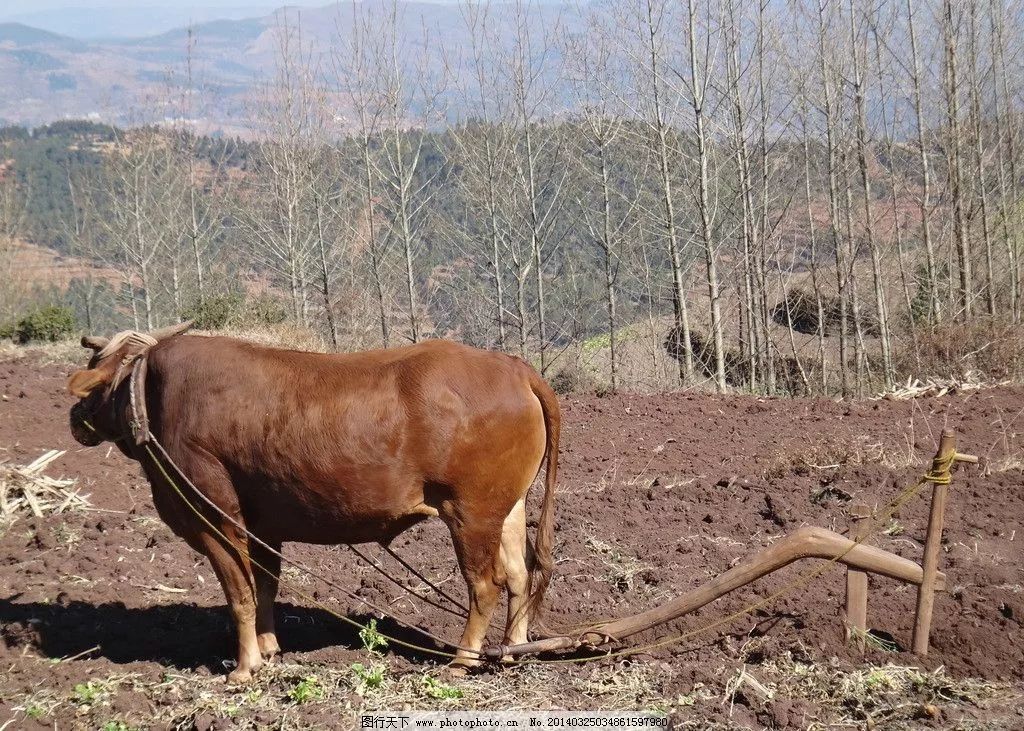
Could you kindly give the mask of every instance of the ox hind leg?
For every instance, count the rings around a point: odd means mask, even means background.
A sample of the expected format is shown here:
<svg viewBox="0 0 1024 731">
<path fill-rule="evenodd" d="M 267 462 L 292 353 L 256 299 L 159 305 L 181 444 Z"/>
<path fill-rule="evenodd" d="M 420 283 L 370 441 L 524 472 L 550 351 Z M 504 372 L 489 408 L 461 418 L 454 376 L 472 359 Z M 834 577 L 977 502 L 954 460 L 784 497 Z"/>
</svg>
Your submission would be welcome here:
<svg viewBox="0 0 1024 731">
<path fill-rule="evenodd" d="M 255 621 L 258 645 L 262 658 L 266 661 L 271 661 L 281 650 L 275 633 L 274 604 L 278 590 L 281 562 L 279 555 L 281 545 L 269 545 L 276 553 L 257 545 L 251 546 L 252 567 L 255 583 L 256 607 L 256 617 Z"/>
<path fill-rule="evenodd" d="M 518 644 L 526 642 L 528 638 L 528 612 L 530 580 L 526 562 L 527 542 L 525 496 L 517 502 L 505 520 L 502 529 L 500 555 L 506 578 L 506 587 L 508 594 L 508 611 L 504 639 L 504 644 Z"/>
<path fill-rule="evenodd" d="M 467 585 L 469 600 L 469 614 L 460 645 L 452 665 L 465 668 L 479 665 L 481 661 L 478 653 L 481 649 L 505 580 L 504 567 L 499 554 L 502 534 L 502 519 L 489 518 L 447 521 L 460 568 Z"/>
</svg>

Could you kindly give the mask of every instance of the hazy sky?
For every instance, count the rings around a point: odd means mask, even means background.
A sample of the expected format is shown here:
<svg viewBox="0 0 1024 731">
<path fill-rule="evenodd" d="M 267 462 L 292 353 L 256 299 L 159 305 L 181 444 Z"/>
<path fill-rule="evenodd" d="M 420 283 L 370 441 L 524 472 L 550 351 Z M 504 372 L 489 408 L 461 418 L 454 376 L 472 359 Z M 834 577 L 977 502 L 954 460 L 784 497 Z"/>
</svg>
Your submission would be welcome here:
<svg viewBox="0 0 1024 731">
<path fill-rule="evenodd" d="M 286 2 L 273 2 L 265 0 L 145 0 L 141 2 L 137 0 L 0 0 L 0 16 L 8 16 L 67 8 L 83 9 L 96 8 L 143 8 L 182 9 L 201 8 L 263 7 L 272 8 L 285 4 L 309 6 L 321 6 L 330 4 L 330 0 L 290 0 Z"/>
<path fill-rule="evenodd" d="M 18 21 L 56 33 L 84 39 L 111 37 L 141 37 L 156 34 L 194 22 L 200 23 L 221 18 L 237 19 L 262 16 L 284 5 L 324 7 L 338 2 L 338 0 L 0 0 L 0 21 Z M 427 2 L 452 3 L 458 0 L 418 0 Z"/>
<path fill-rule="evenodd" d="M 295 5 L 320 7 L 332 4 L 331 0 L 140 0 L 0 0 L 0 16 L 8 16 L 38 11 L 65 8 L 142 8 L 151 7 L 167 9 L 213 8 L 254 7 L 276 8 L 285 5 Z M 458 0 L 425 0 L 429 2 L 455 2 Z"/>
</svg>

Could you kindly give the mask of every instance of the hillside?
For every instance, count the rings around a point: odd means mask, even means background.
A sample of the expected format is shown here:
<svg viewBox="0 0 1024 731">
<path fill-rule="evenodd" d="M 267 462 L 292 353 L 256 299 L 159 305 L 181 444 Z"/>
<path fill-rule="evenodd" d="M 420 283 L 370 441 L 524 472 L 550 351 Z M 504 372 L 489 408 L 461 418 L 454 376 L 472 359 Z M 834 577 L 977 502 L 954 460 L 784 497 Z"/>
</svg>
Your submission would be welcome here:
<svg viewBox="0 0 1024 731">
<path fill-rule="evenodd" d="M 0 25 L 0 87 L 8 91 L 0 97 L 0 124 L 38 125 L 65 118 L 85 118 L 124 126 L 182 116 L 181 101 L 189 50 L 189 29 L 184 27 L 149 36 L 133 38 L 95 38 L 80 40 L 17 23 L 4 23 Z M 260 86 L 274 77 L 279 46 L 279 30 L 284 23 L 294 27 L 323 72 L 330 69 L 351 42 L 352 27 L 351 8 L 331 3 L 321 8 L 292 8 L 245 18 L 216 18 L 196 23 L 191 29 L 194 44 L 192 52 L 193 76 L 203 102 L 188 113 L 201 132 L 253 135 L 260 129 L 252 110 L 258 101 Z M 438 75 L 467 66 L 471 46 L 459 6 L 416 2 L 397 3 L 397 35 L 409 41 L 408 63 L 413 63 L 426 34 L 425 67 Z M 575 5 L 544 4 L 533 7 L 526 20 L 536 37 L 559 23 L 579 24 Z M 360 6 L 370 15 L 385 12 L 383 0 L 369 0 Z M 494 51 L 512 42 L 506 32 L 493 35 Z M 498 4 L 491 12 L 494 17 L 508 19 L 510 9 Z M 325 84 L 338 83 L 324 77 Z M 337 109 L 341 117 L 349 110 Z"/>
</svg>

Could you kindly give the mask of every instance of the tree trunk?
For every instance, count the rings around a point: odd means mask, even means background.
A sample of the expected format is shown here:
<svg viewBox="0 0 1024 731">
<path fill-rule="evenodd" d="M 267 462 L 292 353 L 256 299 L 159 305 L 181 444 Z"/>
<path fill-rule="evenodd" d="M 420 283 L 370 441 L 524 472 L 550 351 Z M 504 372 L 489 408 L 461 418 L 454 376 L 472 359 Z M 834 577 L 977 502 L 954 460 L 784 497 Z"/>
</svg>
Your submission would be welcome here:
<svg viewBox="0 0 1024 731">
<path fill-rule="evenodd" d="M 867 161 L 867 121 L 864 83 L 862 73 L 861 59 L 857 49 L 859 44 L 858 31 L 856 27 L 854 1 L 850 0 L 850 38 L 854 72 L 853 79 L 853 87 L 857 119 L 857 130 L 856 137 L 857 157 L 862 186 L 865 234 L 871 261 L 884 381 L 886 390 L 890 390 L 894 385 L 894 375 L 891 351 L 891 342 L 888 323 L 887 304 L 880 251 L 874 235 L 872 204 L 873 196 Z"/>
<path fill-rule="evenodd" d="M 953 220 L 953 229 L 957 255 L 959 288 L 958 295 L 963 320 L 970 321 L 973 310 L 973 280 L 971 254 L 967 235 L 964 206 L 963 175 L 961 164 L 961 138 L 957 55 L 956 32 L 953 21 L 952 0 L 944 0 L 942 21 L 945 50 L 944 72 L 946 92 L 948 131 L 948 161 Z"/>
<path fill-rule="evenodd" d="M 704 106 L 705 89 L 708 81 L 702 73 L 698 79 L 699 70 L 696 53 L 695 11 L 693 0 L 687 0 L 688 16 L 689 52 L 692 90 L 691 98 L 694 114 L 699 174 L 698 181 L 698 209 L 700 224 L 700 235 L 706 261 L 707 283 L 711 314 L 711 324 L 715 363 L 715 381 L 717 390 L 723 393 L 726 389 L 726 378 L 720 297 L 715 248 L 712 239 L 712 227 L 709 192 L 708 155 L 708 141 L 705 133 Z"/>
<path fill-rule="evenodd" d="M 936 255 L 930 228 L 930 171 L 928 150 L 925 140 L 925 122 L 923 113 L 920 63 L 916 32 L 914 23 L 915 13 L 913 0 L 906 0 L 912 56 L 912 80 L 913 98 L 916 121 L 917 144 L 922 176 L 920 203 L 920 211 L 923 242 L 926 254 L 926 286 L 928 306 L 927 318 L 929 323 L 937 324 L 941 318 L 941 312 L 939 304 Z"/>
</svg>

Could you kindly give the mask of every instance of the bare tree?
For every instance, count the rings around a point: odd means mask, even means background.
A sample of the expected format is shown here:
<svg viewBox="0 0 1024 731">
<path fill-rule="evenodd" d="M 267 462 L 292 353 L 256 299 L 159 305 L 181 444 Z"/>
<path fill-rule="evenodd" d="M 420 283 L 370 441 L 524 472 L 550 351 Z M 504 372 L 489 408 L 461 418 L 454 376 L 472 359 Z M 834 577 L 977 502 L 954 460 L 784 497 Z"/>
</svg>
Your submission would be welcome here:
<svg viewBox="0 0 1024 731">
<path fill-rule="evenodd" d="M 428 176 L 424 174 L 422 160 L 428 136 L 411 128 L 415 117 L 417 127 L 424 129 L 435 121 L 438 97 L 444 86 L 431 76 L 427 64 L 427 53 L 430 41 L 424 28 L 420 52 L 413 68 L 407 66 L 406 60 L 410 55 L 399 30 L 399 12 L 397 3 L 391 3 L 382 30 L 384 34 L 378 83 L 383 95 L 381 142 L 382 154 L 377 157 L 375 169 L 382 188 L 382 212 L 389 223 L 391 235 L 399 242 L 403 255 L 406 302 L 410 341 L 416 342 L 422 337 L 414 259 L 421 242 L 422 228 L 434 181 L 443 169 L 437 166 Z"/>
<path fill-rule="evenodd" d="M 828 50 L 830 45 L 828 35 L 827 0 L 819 0 L 817 11 L 817 31 L 818 49 L 823 96 L 827 159 L 829 212 L 831 242 L 835 257 L 835 271 L 839 304 L 839 369 L 842 394 L 847 397 L 851 393 L 848 370 L 849 359 L 848 330 L 849 317 L 847 284 L 848 280 L 846 272 L 851 265 L 845 253 L 845 245 L 840 228 L 840 207 L 838 183 L 839 170 L 835 88 L 835 73 L 830 63 L 831 55 Z"/>
<path fill-rule="evenodd" d="M 463 20 L 469 33 L 472 72 L 462 79 L 455 75 L 467 113 L 467 120 L 454 131 L 455 153 L 463 172 L 458 179 L 468 200 L 479 211 L 485 242 L 484 268 L 492 282 L 494 293 L 492 302 L 498 349 L 506 349 L 506 333 L 504 252 L 513 233 L 508 196 L 513 187 L 508 175 L 513 148 L 507 109 L 508 92 L 502 88 L 500 69 L 502 65 L 499 54 L 487 50 L 497 48 L 498 40 L 493 36 L 491 3 L 466 0 L 460 6 Z"/>
<path fill-rule="evenodd" d="M 545 265 L 552 246 L 549 236 L 554 216 L 562 204 L 562 188 L 567 176 L 565 167 L 559 164 L 563 140 L 556 127 L 539 125 L 551 103 L 554 90 L 549 82 L 550 67 L 555 61 L 555 38 L 560 29 L 557 23 L 541 29 L 539 38 L 531 16 L 535 6 L 532 0 L 517 0 L 513 5 L 513 38 L 509 64 L 510 81 L 518 135 L 517 153 L 513 159 L 521 192 L 535 284 L 535 296 L 541 372 L 545 372 L 549 364 L 548 355 L 549 339 L 545 290 Z M 521 262 L 518 266 L 520 273 L 525 268 Z M 521 346 L 524 329 L 521 321 Z M 520 298 L 524 289 L 520 285 Z"/>
<path fill-rule="evenodd" d="M 861 32 L 858 22 L 859 9 L 855 7 L 854 0 L 850 0 L 849 11 L 850 45 L 853 72 L 852 83 L 856 113 L 856 151 L 862 187 L 863 205 L 863 225 L 871 262 L 884 382 L 887 389 L 891 389 L 895 381 L 891 350 L 891 340 L 888 321 L 888 307 L 882 271 L 882 257 L 875 237 L 872 189 L 868 166 L 868 125 L 866 107 L 866 83 L 863 77 L 866 60 L 868 35 Z"/>
<path fill-rule="evenodd" d="M 316 72 L 310 50 L 304 48 L 299 23 L 291 21 L 287 11 L 282 11 L 275 31 L 278 48 L 276 78 L 263 91 L 262 107 L 264 124 L 269 125 L 270 135 L 257 143 L 257 175 L 252 177 L 251 204 L 241 219 L 242 227 L 251 238 L 258 264 L 282 279 L 289 295 L 292 316 L 297 323 L 309 324 L 309 265 L 314 252 L 315 224 L 310 215 L 310 156 L 323 126 L 322 107 L 317 97 L 314 80 Z"/>
<path fill-rule="evenodd" d="M 686 272 L 679 229 L 674 174 L 679 158 L 670 140 L 674 133 L 669 118 L 674 106 L 667 98 L 673 91 L 667 82 L 666 49 L 670 8 L 664 0 L 644 0 L 640 7 L 636 27 L 639 38 L 639 47 L 632 56 L 635 66 L 636 89 L 634 93 L 638 101 L 638 116 L 646 129 L 659 174 L 657 194 L 662 209 L 657 223 L 666 249 L 671 275 L 671 295 L 674 317 L 674 325 L 671 332 L 673 351 L 679 359 L 679 380 L 684 383 L 694 380 L 694 361 L 685 283 Z"/>
<path fill-rule="evenodd" d="M 755 305 L 754 256 L 758 249 L 757 238 L 761 228 L 755 224 L 753 184 L 751 178 L 751 157 L 748 138 L 748 95 L 745 91 L 743 70 L 746 66 L 742 57 L 743 17 L 738 10 L 736 0 L 727 0 L 726 9 L 726 82 L 731 100 L 733 139 L 737 188 L 741 215 L 739 252 L 742 262 L 742 296 L 740 308 L 740 350 L 746 364 L 748 386 L 753 390 L 757 388 L 759 379 L 760 327 L 758 315 L 761 309 Z"/>
<path fill-rule="evenodd" d="M 931 212 L 930 189 L 930 166 L 928 146 L 925 141 L 926 127 L 923 111 L 921 67 L 918 40 L 915 24 L 916 13 L 913 0 L 906 0 L 908 29 L 912 53 L 912 63 L 911 68 L 913 99 L 916 120 L 915 124 L 921 174 L 921 191 L 919 202 L 923 242 L 926 254 L 926 275 L 925 284 L 927 292 L 928 309 L 928 320 L 937 324 L 941 318 L 938 293 L 936 252 L 931 233 L 930 220 Z"/>
<path fill-rule="evenodd" d="M 21 234 L 26 224 L 27 213 L 31 192 L 26 186 L 20 184 L 12 164 L 8 162 L 0 162 L 0 269 L 7 285 L 0 289 L 0 316 L 6 321 L 16 314 L 21 306 L 26 293 L 20 284 L 23 280 L 16 271 L 16 257 L 19 247 Z"/>
<path fill-rule="evenodd" d="M 334 59 L 334 72 L 353 109 L 357 155 L 354 178 L 361 195 L 362 211 L 355 219 L 358 233 L 364 238 L 377 309 L 377 316 L 383 346 L 387 348 L 390 344 L 389 298 L 387 248 L 378 230 L 379 186 L 376 173 L 377 139 L 380 133 L 385 106 L 382 92 L 376 83 L 375 69 L 382 51 L 375 30 L 376 19 L 372 14 L 362 11 L 362 5 L 353 0 L 350 26 L 347 36 L 348 42 L 338 42 L 339 50 Z"/>
<path fill-rule="evenodd" d="M 726 388 L 725 364 L 721 307 L 717 265 L 717 247 L 713 240 L 713 217 L 710 187 L 710 136 L 706 129 L 705 108 L 711 77 L 709 67 L 711 60 L 707 53 L 698 61 L 698 38 L 696 28 L 696 9 L 693 0 L 687 0 L 687 30 L 689 66 L 688 84 L 694 119 L 697 165 L 697 209 L 699 222 L 698 231 L 705 259 L 715 366 L 714 380 L 718 391 L 723 393 Z M 711 45 L 710 38 L 699 46 L 706 47 Z"/>
<path fill-rule="evenodd" d="M 984 133 L 985 125 L 982 116 L 981 91 L 981 81 L 978 65 L 982 50 L 979 45 L 978 32 L 977 5 L 973 2 L 969 4 L 968 35 L 968 62 L 971 135 L 973 139 L 972 151 L 973 179 L 979 209 L 985 266 L 985 281 L 987 312 L 991 316 L 995 316 L 997 307 L 994 254 L 989 215 L 989 196 L 986 170 Z"/>
<path fill-rule="evenodd" d="M 641 185 L 648 172 L 646 163 L 635 167 L 635 178 L 624 178 L 615 171 L 617 154 L 621 154 L 627 137 L 623 129 L 626 124 L 625 113 L 618 103 L 616 92 L 622 81 L 606 27 L 600 25 L 597 17 L 591 16 L 587 34 L 577 43 L 569 43 L 567 51 L 572 63 L 571 71 L 580 133 L 575 155 L 582 163 L 580 170 L 585 181 L 577 198 L 577 205 L 590 238 L 599 249 L 606 309 L 611 391 L 615 392 L 619 385 L 618 322 L 619 272 L 625 239 L 635 225 Z"/>
<path fill-rule="evenodd" d="M 999 215 L 1009 271 L 1009 282 L 1010 308 L 1014 322 L 1021 319 L 1021 259 L 1017 229 L 1011 218 L 1011 208 L 1019 199 L 1016 156 L 1016 137 L 1014 117 L 1010 112 L 1011 98 L 1008 69 L 1005 26 L 1007 14 L 1003 3 L 996 0 L 990 0 L 989 14 L 992 44 L 992 94 L 993 116 L 997 134 L 995 149 L 999 191 L 998 202 Z"/>
<path fill-rule="evenodd" d="M 165 257 L 178 249 L 178 210 L 181 200 L 181 176 L 175 160 L 173 138 L 155 127 L 149 126 L 121 134 L 106 157 L 103 173 L 95 193 L 98 207 L 108 213 L 100 219 L 105 243 L 100 250 L 106 264 L 122 273 L 124 294 L 130 307 L 135 328 L 154 329 L 167 309 L 160 301 L 161 266 L 167 263 Z"/>
<path fill-rule="evenodd" d="M 960 103 L 961 90 L 958 75 L 958 41 L 959 15 L 954 13 L 953 0 L 943 0 L 941 25 L 944 42 L 944 81 L 947 110 L 947 127 L 946 152 L 950 192 L 952 201 L 953 231 L 958 262 L 958 294 L 961 317 L 967 321 L 971 318 L 973 310 L 973 283 L 972 262 L 967 230 L 961 148 L 962 142 Z"/>
</svg>

